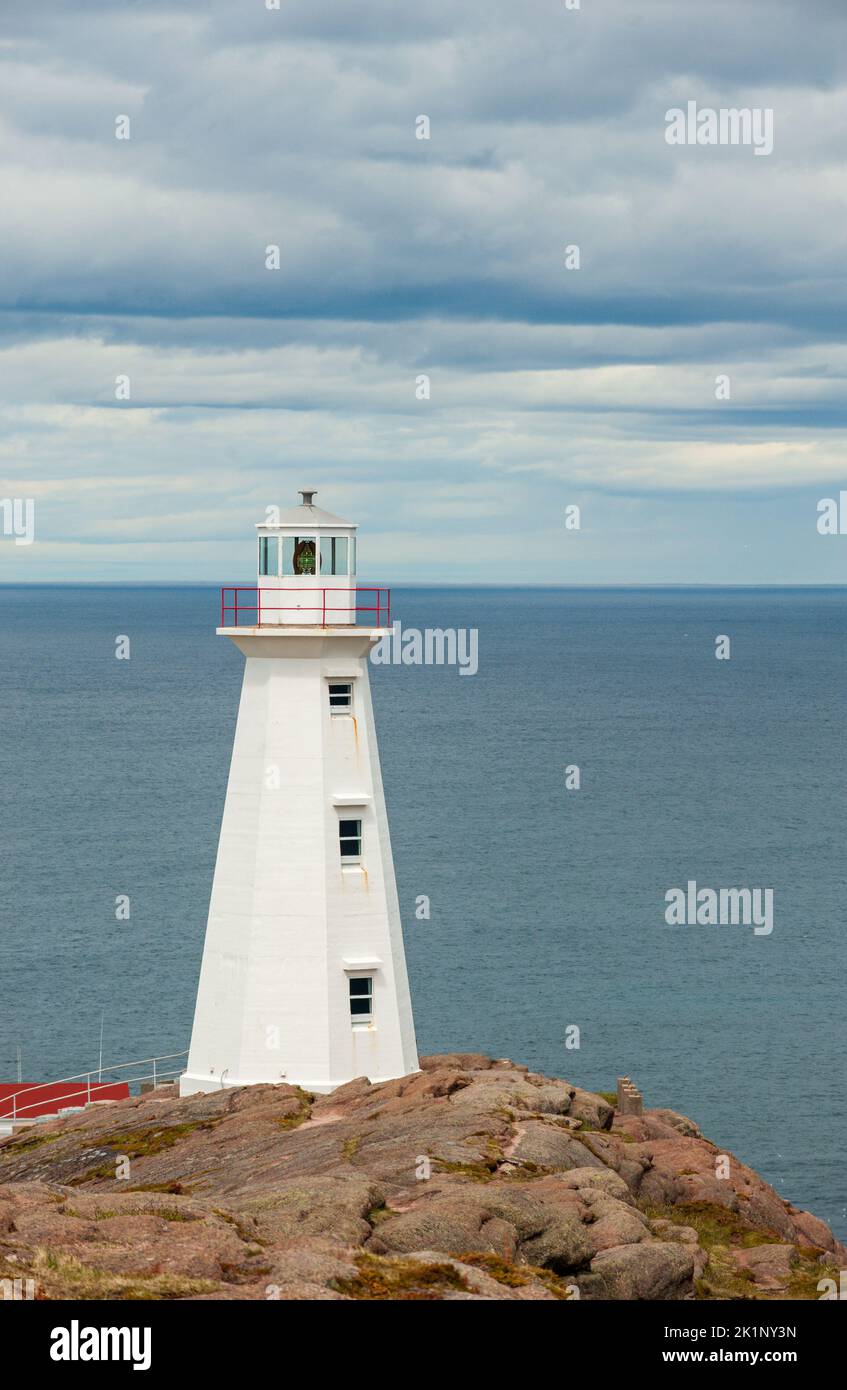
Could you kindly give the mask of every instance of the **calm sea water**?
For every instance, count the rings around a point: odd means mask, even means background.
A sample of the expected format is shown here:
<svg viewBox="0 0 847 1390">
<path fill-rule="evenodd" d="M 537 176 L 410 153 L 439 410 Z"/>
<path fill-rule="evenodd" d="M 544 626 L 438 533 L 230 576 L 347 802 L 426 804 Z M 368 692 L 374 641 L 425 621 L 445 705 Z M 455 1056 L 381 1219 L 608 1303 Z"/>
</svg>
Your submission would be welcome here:
<svg viewBox="0 0 847 1390">
<path fill-rule="evenodd" d="M 618 1074 L 633 1076 L 650 1104 L 679 1108 L 797 1203 L 815 1211 L 845 1236 L 844 948 L 847 592 L 838 590 L 395 590 L 394 609 L 404 626 L 478 628 L 481 670 L 465 678 L 454 668 L 374 667 L 372 677 L 420 1050 L 472 1049 L 507 1056 L 594 1089 L 613 1089 Z M 217 593 L 210 587 L 74 587 L 0 588 L 0 726 L 2 730 L 0 1078 L 14 1080 L 15 1048 L 22 1046 L 25 1079 L 48 1079 L 96 1065 L 102 1010 L 107 1062 L 165 1053 L 187 1047 L 242 670 L 241 655 L 215 632 Z M 741 927 L 667 927 L 663 894 L 691 878 L 701 885 L 774 888 L 776 928 L 768 938 Z M 732 638 L 732 660 L 716 661 L 713 639 L 721 632 Z M 131 661 L 114 659 L 116 634 L 131 636 Z M 131 920 L 115 921 L 117 894 L 130 895 Z M 566 791 L 564 768 L 581 768 L 582 790 Z M 431 898 L 431 920 L 415 919 L 415 898 Z M 580 1027 L 580 1050 L 566 1048 L 566 1029 Z"/>
</svg>

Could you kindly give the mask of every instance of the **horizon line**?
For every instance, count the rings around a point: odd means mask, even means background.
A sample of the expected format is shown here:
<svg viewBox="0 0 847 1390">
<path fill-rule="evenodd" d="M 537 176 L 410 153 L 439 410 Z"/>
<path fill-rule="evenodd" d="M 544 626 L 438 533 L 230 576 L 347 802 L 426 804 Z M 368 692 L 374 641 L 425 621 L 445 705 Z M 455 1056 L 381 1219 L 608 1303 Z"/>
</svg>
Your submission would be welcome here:
<svg viewBox="0 0 847 1390">
<path fill-rule="evenodd" d="M 435 583 L 407 580 L 389 586 L 377 580 L 374 585 L 358 585 L 362 589 L 378 587 L 400 589 L 414 588 L 440 590 L 463 588 L 502 591 L 527 590 L 584 590 L 705 589 L 709 590 L 740 589 L 787 590 L 808 589 L 847 590 L 847 582 L 781 581 L 720 582 L 716 581 L 643 581 L 549 582 L 506 584 L 483 581 L 460 581 Z M 237 588 L 254 589 L 261 586 L 251 584 L 223 585 L 218 580 L 152 579 L 114 579 L 92 580 L 58 579 L 24 581 L 0 580 L 0 589 L 33 589 L 62 587 L 153 588 L 201 588 L 206 589 Z"/>
</svg>

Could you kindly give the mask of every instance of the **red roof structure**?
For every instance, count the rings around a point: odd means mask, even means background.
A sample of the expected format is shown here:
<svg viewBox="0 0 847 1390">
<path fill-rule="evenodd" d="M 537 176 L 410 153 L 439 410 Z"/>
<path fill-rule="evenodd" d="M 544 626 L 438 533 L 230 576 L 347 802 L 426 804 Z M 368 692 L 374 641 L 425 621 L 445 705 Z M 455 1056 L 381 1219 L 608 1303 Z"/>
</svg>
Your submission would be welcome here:
<svg viewBox="0 0 847 1390">
<path fill-rule="evenodd" d="M 0 1119 L 30 1119 L 39 1115 L 56 1114 L 61 1108 L 84 1105 L 90 1100 L 125 1100 L 130 1094 L 128 1082 L 105 1083 L 92 1080 L 90 1084 L 84 1079 L 69 1082 L 33 1083 L 22 1082 L 10 1083 L 0 1083 Z"/>
</svg>

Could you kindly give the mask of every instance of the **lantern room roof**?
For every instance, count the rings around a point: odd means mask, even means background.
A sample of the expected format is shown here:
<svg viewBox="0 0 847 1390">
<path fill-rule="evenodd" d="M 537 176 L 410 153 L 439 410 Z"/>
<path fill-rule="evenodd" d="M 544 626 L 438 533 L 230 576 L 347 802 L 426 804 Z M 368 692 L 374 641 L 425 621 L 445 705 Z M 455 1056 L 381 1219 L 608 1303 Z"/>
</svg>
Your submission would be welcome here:
<svg viewBox="0 0 847 1390">
<path fill-rule="evenodd" d="M 314 491 L 305 491 L 302 495 L 308 499 L 298 506 L 280 511 L 278 522 L 262 522 L 256 523 L 258 529 L 272 531 L 282 528 L 304 531 L 317 528 L 331 528 L 356 529 L 357 524 L 341 518 L 315 505 L 310 499 L 315 495 Z"/>
</svg>

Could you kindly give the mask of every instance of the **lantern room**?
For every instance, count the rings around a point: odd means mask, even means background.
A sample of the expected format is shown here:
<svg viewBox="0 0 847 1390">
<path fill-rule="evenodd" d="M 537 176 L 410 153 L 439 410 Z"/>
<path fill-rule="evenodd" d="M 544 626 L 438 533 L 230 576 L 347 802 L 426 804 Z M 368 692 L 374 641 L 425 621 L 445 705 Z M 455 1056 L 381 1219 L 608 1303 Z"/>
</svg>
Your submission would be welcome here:
<svg viewBox="0 0 847 1390">
<path fill-rule="evenodd" d="M 356 525 L 315 506 L 316 490 L 301 490 L 301 505 L 281 512 L 278 521 L 257 523 L 258 550 L 257 581 L 261 596 L 261 624 L 347 624 L 356 622 Z"/>
</svg>

